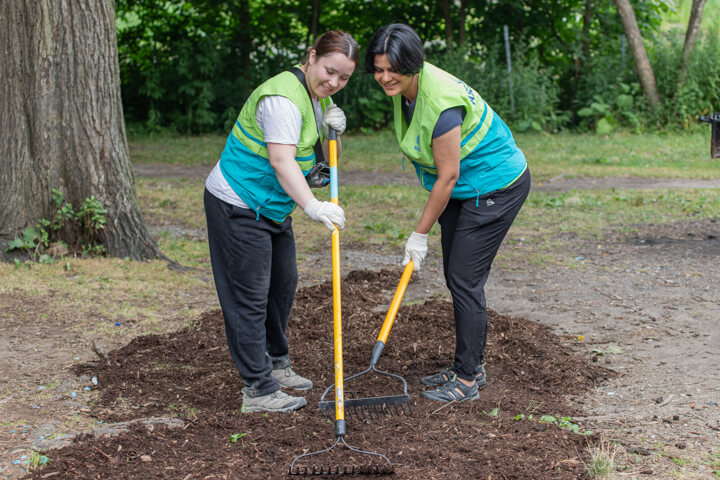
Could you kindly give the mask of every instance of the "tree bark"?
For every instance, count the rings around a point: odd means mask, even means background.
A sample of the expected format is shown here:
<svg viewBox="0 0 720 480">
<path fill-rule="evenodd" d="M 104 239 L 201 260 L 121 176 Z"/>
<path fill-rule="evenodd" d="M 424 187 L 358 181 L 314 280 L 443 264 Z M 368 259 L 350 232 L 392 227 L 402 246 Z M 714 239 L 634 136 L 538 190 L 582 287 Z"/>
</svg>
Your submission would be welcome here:
<svg viewBox="0 0 720 480">
<path fill-rule="evenodd" d="M 467 13 L 466 12 L 467 4 L 467 0 L 460 0 L 459 30 L 459 38 L 458 42 L 460 47 L 464 46 L 466 38 L 466 30 L 465 26 Z"/>
<path fill-rule="evenodd" d="M 681 79 L 685 78 L 687 71 L 687 65 L 696 40 L 699 32 L 703 11 L 706 1 L 707 0 L 693 0 L 692 5 L 691 12 L 688 24 L 681 60 Z"/>
<path fill-rule="evenodd" d="M 653 106 L 660 106 L 660 100 L 653 71 L 649 61 L 633 8 L 629 0 L 615 0 L 615 4 L 623 26 L 628 42 L 642 89 L 648 102 Z"/>
<path fill-rule="evenodd" d="M 108 211 L 102 241 L 110 255 L 138 260 L 153 259 L 162 255 L 147 230 L 138 205 L 129 156 L 122 110 L 113 0 L 14 0 L 0 2 L 0 146 L 2 150 L 0 172 L 0 235 L 7 238 L 17 236 L 26 227 L 36 224 L 40 218 L 52 219 L 56 211 L 51 192 L 54 187 L 64 193 L 67 201 L 77 208 L 87 197 L 94 196 Z"/>
<path fill-rule="evenodd" d="M 453 51 L 453 31 L 452 18 L 450 4 L 450 0 L 442 0 L 442 7 L 445 23 L 445 33 L 446 47 L 448 51 Z"/>
<path fill-rule="evenodd" d="M 317 37 L 318 35 L 318 23 L 320 7 L 320 0 L 313 0 L 311 17 L 310 24 L 308 31 L 308 39 L 307 43 L 309 48 Z"/>
</svg>

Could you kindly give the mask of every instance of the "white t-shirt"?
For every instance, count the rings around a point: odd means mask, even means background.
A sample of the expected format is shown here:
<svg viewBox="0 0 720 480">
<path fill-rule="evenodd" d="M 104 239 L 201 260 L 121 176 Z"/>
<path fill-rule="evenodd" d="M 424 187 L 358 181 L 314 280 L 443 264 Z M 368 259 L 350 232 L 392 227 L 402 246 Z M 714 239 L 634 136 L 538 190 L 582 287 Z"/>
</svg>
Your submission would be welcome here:
<svg viewBox="0 0 720 480">
<path fill-rule="evenodd" d="M 265 143 L 273 143 L 295 145 L 299 143 L 302 124 L 302 119 L 299 108 L 287 97 L 276 95 L 263 97 L 258 104 L 256 111 L 256 122 L 263 132 Z M 221 200 L 242 208 L 249 208 L 245 202 L 238 196 L 228 183 L 221 171 L 218 162 L 209 175 L 205 185 L 209 192 Z M 316 124 L 319 131 L 322 117 L 322 108 L 319 101 L 312 100 L 315 116 Z"/>
</svg>

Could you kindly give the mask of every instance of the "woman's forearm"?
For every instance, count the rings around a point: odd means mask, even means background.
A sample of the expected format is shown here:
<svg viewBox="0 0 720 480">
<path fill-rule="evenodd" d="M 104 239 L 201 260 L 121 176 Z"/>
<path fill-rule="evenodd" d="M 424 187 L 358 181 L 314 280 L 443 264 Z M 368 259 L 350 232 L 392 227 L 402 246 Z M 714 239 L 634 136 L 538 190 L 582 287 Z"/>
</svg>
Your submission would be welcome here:
<svg viewBox="0 0 720 480">
<path fill-rule="evenodd" d="M 460 126 L 458 126 L 441 136 L 433 139 L 433 156 L 437 170 L 437 179 L 433 187 L 415 231 L 424 234 L 428 233 L 448 204 L 453 189 L 459 176 L 460 152 Z"/>
<path fill-rule="evenodd" d="M 292 145 L 268 143 L 267 145 L 270 163 L 274 170 L 280 184 L 284 190 L 303 210 L 311 200 L 315 198 L 295 158 L 296 147 Z"/>
</svg>

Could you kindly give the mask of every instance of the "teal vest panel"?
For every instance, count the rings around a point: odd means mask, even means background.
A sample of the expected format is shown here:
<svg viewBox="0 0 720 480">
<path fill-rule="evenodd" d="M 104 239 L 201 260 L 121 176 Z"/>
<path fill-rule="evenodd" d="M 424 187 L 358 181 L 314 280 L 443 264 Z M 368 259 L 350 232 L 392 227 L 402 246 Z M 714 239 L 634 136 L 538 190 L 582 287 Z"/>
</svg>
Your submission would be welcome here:
<svg viewBox="0 0 720 480">
<path fill-rule="evenodd" d="M 301 136 L 295 158 L 305 176 L 315 164 L 313 146 L 318 138 L 318 133 L 312 104 L 305 89 L 292 73 L 284 72 L 265 82 L 254 91 L 244 106 L 228 138 L 219 163 L 222 174 L 235 193 L 253 210 L 257 213 L 258 219 L 260 215 L 279 223 L 283 222 L 293 211 L 296 205 L 281 186 L 267 156 L 267 149 L 260 129 L 255 120 L 255 111 L 258 103 L 263 96 L 272 95 L 280 95 L 289 98 L 300 110 L 302 118 Z M 331 102 L 331 98 L 320 100 L 324 110 Z"/>
<path fill-rule="evenodd" d="M 479 196 L 510 185 L 523 173 L 527 165 L 522 151 L 516 146 L 513 136 L 504 122 L 476 92 L 460 80 L 426 62 L 419 76 L 417 101 L 411 124 L 406 124 L 400 108 L 400 98 L 392 97 L 395 104 L 395 131 L 402 150 L 415 167 L 419 180 L 424 188 L 431 190 L 437 179 L 437 170 L 432 157 L 432 141 L 431 134 L 442 111 L 453 106 L 463 105 L 467 112 L 461 128 L 461 153 L 459 177 L 450 197 L 463 200 Z"/>
<path fill-rule="evenodd" d="M 467 155 L 461 159 L 459 176 L 450 198 L 465 200 L 478 197 L 493 191 L 507 187 L 520 177 L 527 167 L 527 163 L 523 152 L 517 147 L 509 129 L 499 116 L 495 114 L 489 129 L 481 142 Z M 424 188 L 431 190 L 437 178 L 436 171 L 413 162 L 419 179 Z"/>
</svg>

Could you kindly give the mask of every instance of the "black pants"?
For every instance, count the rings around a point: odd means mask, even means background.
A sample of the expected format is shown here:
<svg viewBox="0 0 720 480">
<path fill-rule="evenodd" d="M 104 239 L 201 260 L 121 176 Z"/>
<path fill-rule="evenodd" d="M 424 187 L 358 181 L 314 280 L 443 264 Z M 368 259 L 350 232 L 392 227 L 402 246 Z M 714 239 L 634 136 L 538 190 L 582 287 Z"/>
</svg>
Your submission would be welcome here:
<svg viewBox="0 0 720 480">
<path fill-rule="evenodd" d="M 483 362 L 487 336 L 487 314 L 484 287 L 487 281 L 494 258 L 503 240 L 529 193 L 532 180 L 528 169 L 510 186 L 479 197 L 466 200 L 451 200 L 439 218 L 445 280 L 452 296 L 456 328 L 455 371 L 460 379 L 473 380 L 478 366 Z"/>
<path fill-rule="evenodd" d="M 287 218 L 283 223 L 278 224 L 262 216 L 258 219 L 254 211 L 237 207 L 220 200 L 205 190 L 204 198 L 211 262 L 216 287 L 224 318 L 227 340 L 231 356 L 245 384 L 243 392 L 252 397 L 269 394 L 279 389 L 279 384 L 271 375 L 272 368 L 289 365 L 288 348 L 286 329 L 298 282 L 295 244 L 291 217 Z"/>
</svg>

